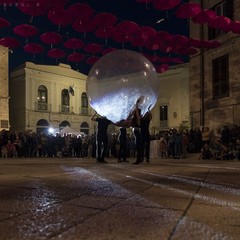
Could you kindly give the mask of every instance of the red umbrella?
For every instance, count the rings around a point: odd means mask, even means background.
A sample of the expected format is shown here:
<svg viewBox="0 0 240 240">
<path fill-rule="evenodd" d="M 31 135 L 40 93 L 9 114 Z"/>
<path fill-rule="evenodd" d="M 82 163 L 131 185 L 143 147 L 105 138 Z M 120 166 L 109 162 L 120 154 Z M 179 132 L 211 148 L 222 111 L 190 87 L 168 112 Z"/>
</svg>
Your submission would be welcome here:
<svg viewBox="0 0 240 240">
<path fill-rule="evenodd" d="M 178 46 L 182 46 L 187 45 L 188 41 L 189 43 L 189 38 L 185 37 L 187 36 L 179 35 L 174 35 L 173 38 L 173 43 Z"/>
<path fill-rule="evenodd" d="M 68 4 L 70 0 L 52 0 L 49 2 L 50 8 L 51 9 L 56 9 L 54 10 L 59 9 L 64 9 L 64 7 Z"/>
<path fill-rule="evenodd" d="M 134 34 L 134 37 L 135 35 L 138 39 L 142 39 L 146 44 L 150 39 L 152 39 L 156 36 L 157 32 L 156 30 L 151 27 L 147 26 L 143 26 L 139 28 L 138 28 Z"/>
<path fill-rule="evenodd" d="M 53 9 L 48 12 L 48 16 L 47 14 L 49 20 L 54 24 L 58 25 L 60 29 L 60 26 L 65 26 L 69 25 L 72 21 L 72 18 L 68 11 L 64 9 Z"/>
<path fill-rule="evenodd" d="M 8 21 L 5 19 L 1 17 L 0 18 L 0 29 L 5 27 L 9 27 L 10 25 L 9 21 Z"/>
<path fill-rule="evenodd" d="M 87 20 L 77 19 L 73 22 L 72 26 L 75 31 L 79 32 L 84 33 L 84 37 L 86 33 L 91 32 L 95 29 L 95 27 L 92 21 L 91 20 Z"/>
<path fill-rule="evenodd" d="M 180 18 L 190 18 L 195 16 L 201 12 L 202 10 L 200 4 L 196 3 L 188 2 L 190 3 L 186 3 L 179 6 L 176 12 L 176 16 Z"/>
<path fill-rule="evenodd" d="M 158 59 L 158 62 L 164 63 L 168 63 L 172 62 L 172 58 L 170 57 L 162 57 Z"/>
<path fill-rule="evenodd" d="M 168 43 L 172 42 L 173 38 L 173 36 L 169 33 L 165 31 L 159 31 L 157 34 L 158 37 L 161 42 Z"/>
<path fill-rule="evenodd" d="M 31 43 L 29 44 L 28 44 L 23 47 L 26 52 L 34 54 L 39 54 L 43 52 L 44 50 L 44 48 L 39 44 L 35 43 Z"/>
<path fill-rule="evenodd" d="M 205 24 L 209 22 L 210 19 L 216 17 L 216 15 L 215 11 L 207 9 L 203 9 L 205 10 L 200 11 L 197 15 L 193 16 L 191 20 L 195 23 L 201 24 Z"/>
<path fill-rule="evenodd" d="M 172 63 L 176 63 L 180 64 L 184 62 L 181 58 L 172 58 Z"/>
<path fill-rule="evenodd" d="M 99 59 L 99 57 L 96 57 L 94 56 L 89 58 L 85 61 L 90 65 L 91 65 L 95 64 Z"/>
<path fill-rule="evenodd" d="M 127 20 L 125 21 L 123 21 L 118 24 L 115 29 L 117 33 L 118 32 L 119 32 L 127 34 L 127 35 L 135 33 L 139 27 L 138 24 L 137 24 L 134 22 Z"/>
<path fill-rule="evenodd" d="M 117 19 L 115 15 L 109 13 L 103 12 L 102 13 L 96 14 L 94 18 L 93 19 L 93 23 L 94 23 L 96 27 L 102 27 L 111 26 L 115 25 L 115 24 L 117 21 Z"/>
<path fill-rule="evenodd" d="M 13 49 L 12 48 L 18 47 L 20 44 L 21 43 L 17 40 L 11 37 L 3 37 L 5 38 L 1 38 L 0 41 L 0 45 Z"/>
<path fill-rule="evenodd" d="M 67 9 L 67 10 L 73 18 L 84 20 L 88 20 L 93 16 L 94 12 L 94 11 L 89 5 L 82 3 L 77 3 L 70 5 Z"/>
<path fill-rule="evenodd" d="M 221 16 L 217 16 L 214 18 L 210 19 L 208 23 L 208 27 L 213 28 L 218 28 L 223 30 L 226 31 L 228 30 L 231 23 L 231 19 L 227 18 L 229 17 Z"/>
<path fill-rule="evenodd" d="M 234 33 L 240 33 L 240 21 L 235 20 L 237 21 L 232 21 L 229 26 L 229 30 L 230 30 Z"/>
<path fill-rule="evenodd" d="M 86 57 L 82 54 L 78 53 L 74 53 L 69 55 L 68 54 L 67 60 L 70 62 L 79 62 L 81 61 Z"/>
<path fill-rule="evenodd" d="M 159 73 L 162 73 L 168 71 L 169 67 L 169 65 L 167 64 L 161 64 L 161 65 L 156 67 L 156 71 Z"/>
<path fill-rule="evenodd" d="M 18 7 L 22 12 L 28 15 L 33 16 L 39 16 L 43 15 L 47 12 L 48 8 L 48 0 L 19 0 Z"/>
<path fill-rule="evenodd" d="M 112 48 L 108 48 L 104 50 L 103 50 L 102 54 L 105 55 L 106 54 L 114 51 L 118 49 Z"/>
<path fill-rule="evenodd" d="M 94 43 L 91 43 L 87 45 L 86 46 L 84 49 L 85 51 L 92 54 L 96 54 L 102 52 L 102 46 L 98 44 Z"/>
<path fill-rule="evenodd" d="M 65 51 L 64 51 L 60 49 L 54 48 L 55 49 L 51 49 L 48 51 L 48 55 L 49 57 L 57 59 L 62 58 L 65 56 Z"/>
<path fill-rule="evenodd" d="M 181 0 L 167 0 L 169 1 L 163 0 L 153 0 L 153 4 L 154 8 L 158 9 L 159 10 L 168 10 L 173 8 L 177 6 L 181 3 Z"/>
<path fill-rule="evenodd" d="M 178 53 L 180 54 L 187 55 L 194 55 L 198 53 L 198 50 L 195 48 L 191 48 L 193 47 L 187 48 L 188 47 L 179 49 Z"/>
<path fill-rule="evenodd" d="M 84 44 L 80 39 L 75 38 L 71 38 L 64 42 L 64 46 L 69 49 L 73 49 L 73 50 L 81 48 L 85 45 Z"/>
<path fill-rule="evenodd" d="M 14 33 L 22 37 L 31 37 L 35 36 L 38 32 L 38 28 L 35 27 L 31 25 L 27 24 L 21 24 L 13 28 Z"/>
<path fill-rule="evenodd" d="M 55 32 L 45 32 L 47 33 L 43 33 L 40 37 L 41 41 L 47 44 L 57 44 L 61 42 L 62 42 L 62 36 L 59 34 Z"/>
<path fill-rule="evenodd" d="M 113 28 L 115 27 L 109 26 L 105 26 L 103 27 L 104 26 L 100 27 L 95 31 L 95 34 L 97 37 L 105 39 L 105 43 L 107 44 L 108 39 L 114 36 L 115 29 Z"/>
<path fill-rule="evenodd" d="M 147 58 L 153 63 L 157 62 L 159 60 L 159 56 L 155 55 L 148 55 Z"/>
</svg>

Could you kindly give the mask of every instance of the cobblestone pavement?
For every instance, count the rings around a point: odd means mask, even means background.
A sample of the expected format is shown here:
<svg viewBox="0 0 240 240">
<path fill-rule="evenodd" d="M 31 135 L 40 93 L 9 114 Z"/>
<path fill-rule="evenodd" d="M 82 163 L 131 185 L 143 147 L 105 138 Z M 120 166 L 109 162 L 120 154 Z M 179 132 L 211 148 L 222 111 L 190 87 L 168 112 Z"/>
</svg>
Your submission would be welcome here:
<svg viewBox="0 0 240 240">
<path fill-rule="evenodd" d="M 108 159 L 108 164 L 102 164 L 96 163 L 95 159 L 40 158 L 28 159 L 0 159 L 0 239 L 42 240 L 47 239 L 61 239 L 68 240 L 73 239 L 110 240 L 149 240 L 182 239 L 186 240 L 229 239 L 240 239 L 240 162 L 236 160 L 227 161 L 207 160 L 199 160 L 195 154 L 185 159 L 152 159 L 150 163 L 143 163 L 139 165 L 133 165 L 134 159 L 130 159 L 130 163 L 117 163 L 117 159 Z"/>
</svg>

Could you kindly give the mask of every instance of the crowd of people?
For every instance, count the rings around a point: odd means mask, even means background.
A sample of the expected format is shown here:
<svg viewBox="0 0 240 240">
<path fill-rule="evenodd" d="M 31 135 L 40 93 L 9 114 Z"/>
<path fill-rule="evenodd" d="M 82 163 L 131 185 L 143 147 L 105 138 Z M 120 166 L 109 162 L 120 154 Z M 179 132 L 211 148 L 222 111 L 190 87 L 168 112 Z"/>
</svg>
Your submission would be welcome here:
<svg viewBox="0 0 240 240">
<path fill-rule="evenodd" d="M 128 162 L 130 158 L 135 159 L 134 164 L 141 164 L 145 159 L 148 163 L 150 159 L 150 140 L 160 140 L 160 146 L 161 158 L 186 158 L 189 153 L 198 153 L 200 159 L 235 159 L 240 160 L 240 127 L 235 125 L 231 128 L 224 126 L 219 132 L 217 136 L 212 133 L 209 128 L 205 127 L 201 129 L 199 128 L 181 131 L 174 129 L 154 135 L 150 135 L 149 130 L 149 125 L 152 117 L 149 109 L 143 117 L 137 103 L 136 108 L 133 113 L 132 124 L 131 128 L 123 125 L 118 128 L 120 132 L 113 134 L 107 134 L 108 126 L 113 123 L 104 117 L 93 115 L 92 120 L 98 122 L 98 127 L 97 132 L 91 135 L 77 136 L 69 134 L 62 136 L 59 134 L 54 135 L 46 134 L 45 132 L 37 133 L 27 131 L 19 133 L 5 130 L 0 131 L 0 146 L 1 148 L 0 157 L 4 158 L 25 157 L 57 157 L 96 158 L 97 162 L 106 163 L 106 158 L 116 158 L 117 162 Z"/>
</svg>

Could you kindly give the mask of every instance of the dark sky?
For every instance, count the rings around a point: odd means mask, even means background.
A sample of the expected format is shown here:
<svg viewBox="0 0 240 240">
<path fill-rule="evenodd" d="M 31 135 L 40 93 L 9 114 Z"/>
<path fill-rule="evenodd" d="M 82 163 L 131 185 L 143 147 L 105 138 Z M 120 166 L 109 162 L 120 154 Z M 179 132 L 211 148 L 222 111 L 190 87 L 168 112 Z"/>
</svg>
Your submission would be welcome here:
<svg viewBox="0 0 240 240">
<path fill-rule="evenodd" d="M 92 65 L 87 64 L 85 60 L 78 63 L 72 63 L 68 62 L 66 57 L 59 59 L 52 59 L 47 56 L 47 52 L 50 48 L 50 46 L 40 41 L 40 34 L 50 31 L 55 31 L 62 35 L 63 39 L 63 42 L 72 37 L 79 38 L 83 41 L 85 45 L 92 42 L 100 44 L 105 48 L 111 47 L 118 48 L 123 48 L 122 44 L 118 43 L 112 39 L 108 39 L 107 46 L 104 39 L 97 38 L 93 32 L 87 33 L 85 37 L 82 33 L 74 31 L 71 25 L 58 29 L 58 26 L 50 22 L 47 18 L 47 14 L 41 16 L 33 17 L 32 21 L 30 21 L 31 17 L 23 13 L 15 6 L 9 6 L 5 9 L 1 4 L 0 9 L 0 17 L 7 19 L 11 24 L 10 28 L 0 28 L 0 38 L 12 36 L 21 42 L 20 46 L 13 49 L 13 53 L 10 53 L 9 60 L 10 70 L 22 63 L 26 61 L 32 61 L 38 64 L 57 64 L 61 62 L 71 65 L 73 69 L 75 69 L 87 75 Z M 166 31 L 172 34 L 179 34 L 188 36 L 188 20 L 175 17 L 176 8 L 166 11 L 161 11 L 153 8 L 153 7 L 150 3 L 146 9 L 145 3 L 138 3 L 134 0 L 82 0 L 76 1 L 70 0 L 65 7 L 66 8 L 70 5 L 78 2 L 87 4 L 94 10 L 95 14 L 103 12 L 107 12 L 111 13 L 117 17 L 117 23 L 126 20 L 134 21 L 136 23 L 140 26 L 149 26 L 159 31 Z M 28 38 L 28 43 L 34 42 L 35 43 L 39 43 L 44 47 L 44 51 L 42 54 L 34 55 L 24 52 L 23 47 L 26 43 L 26 39 L 13 33 L 13 28 L 18 25 L 24 23 L 31 24 L 39 29 L 39 33 L 34 37 Z M 54 47 L 62 49 L 66 52 L 66 56 L 73 51 L 65 48 L 62 43 Z M 129 43 L 124 44 L 124 48 L 139 51 L 139 48 L 135 48 Z M 82 48 L 77 51 L 86 55 L 86 58 L 90 56 Z M 159 51 L 155 51 L 154 53 L 163 57 L 167 55 Z M 157 24 L 156 22 L 161 19 L 165 19 L 161 23 Z M 186 61 L 187 61 L 187 56 L 180 56 Z M 151 50 L 149 54 L 153 54 Z M 184 3 L 188 1 L 181 1 Z"/>
</svg>

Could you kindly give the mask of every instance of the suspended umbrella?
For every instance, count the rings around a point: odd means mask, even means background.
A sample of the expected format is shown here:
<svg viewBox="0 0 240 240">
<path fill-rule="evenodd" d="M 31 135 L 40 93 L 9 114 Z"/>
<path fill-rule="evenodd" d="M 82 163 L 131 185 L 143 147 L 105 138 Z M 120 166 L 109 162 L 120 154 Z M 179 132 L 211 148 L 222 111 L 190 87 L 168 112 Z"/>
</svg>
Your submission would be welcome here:
<svg viewBox="0 0 240 240">
<path fill-rule="evenodd" d="M 179 49 L 178 53 L 184 55 L 194 55 L 198 53 L 198 50 L 195 48 L 189 47 L 191 48 L 185 47 L 187 48 L 183 48 Z"/>
<path fill-rule="evenodd" d="M 172 62 L 172 58 L 170 57 L 162 57 L 158 59 L 158 62 L 164 63 L 168 63 Z"/>
<path fill-rule="evenodd" d="M 187 36 L 181 35 L 174 35 L 173 38 L 173 43 L 178 46 L 182 46 L 187 45 L 188 41 L 189 43 L 189 38 L 185 37 Z"/>
<path fill-rule="evenodd" d="M 118 49 L 112 48 L 107 48 L 106 50 L 105 48 L 102 52 L 103 55 L 105 55 Z"/>
<path fill-rule="evenodd" d="M 84 48 L 84 52 L 85 51 L 94 55 L 95 54 L 102 52 L 102 50 L 103 50 L 101 45 L 94 43 L 90 43 Z"/>
<path fill-rule="evenodd" d="M 64 57 L 65 55 L 65 51 L 61 50 L 62 49 L 52 48 L 54 49 L 50 49 L 48 52 L 48 56 L 52 58 L 59 59 Z"/>
<path fill-rule="evenodd" d="M 113 39 L 117 42 L 122 44 L 122 48 L 126 47 L 125 46 L 125 43 L 130 42 L 134 41 L 133 40 L 133 35 L 128 34 L 119 32 L 115 32 L 113 36 Z"/>
<path fill-rule="evenodd" d="M 148 55 L 147 58 L 153 63 L 157 62 L 159 60 L 159 56 L 155 55 Z"/>
<path fill-rule="evenodd" d="M 92 65 L 96 63 L 99 59 L 99 57 L 93 56 L 91 57 L 90 57 L 86 60 L 87 64 Z"/>
<path fill-rule="evenodd" d="M 172 58 L 172 63 L 176 63 L 180 64 L 184 62 L 181 58 Z"/>
<path fill-rule="evenodd" d="M 181 2 L 181 0 L 167 0 L 169 1 L 163 0 L 153 0 L 153 4 L 154 8 L 155 8 L 159 10 L 167 10 L 172 9 L 179 5 Z"/>
<path fill-rule="evenodd" d="M 202 10 L 200 4 L 191 2 L 187 3 L 186 3 L 179 6 L 176 12 L 176 16 L 180 18 L 190 18 L 195 16 L 201 12 Z"/>
<path fill-rule="evenodd" d="M 3 37 L 5 38 L 1 38 L 0 41 L 0 45 L 7 47 L 11 49 L 18 47 L 20 44 L 20 42 L 14 38 L 10 37 Z"/>
<path fill-rule="evenodd" d="M 84 37 L 86 37 L 86 33 L 91 32 L 95 29 L 95 27 L 94 23 L 90 20 L 87 20 L 77 19 L 73 22 L 72 26 L 75 31 L 80 32 L 84 34 Z"/>
<path fill-rule="evenodd" d="M 24 48 L 24 52 L 25 51 L 32 54 L 39 54 L 43 52 L 44 50 L 43 46 L 39 45 L 41 44 L 34 43 L 30 43 L 28 44 L 23 47 Z"/>
<path fill-rule="evenodd" d="M 49 20 L 54 24 L 58 25 L 58 30 L 60 30 L 61 26 L 65 26 L 69 25 L 72 21 L 72 18 L 68 11 L 64 9 L 52 9 L 54 10 L 50 10 L 47 15 L 48 19 Z"/>
<path fill-rule="evenodd" d="M 110 13 L 102 12 L 103 13 L 99 13 L 94 16 L 93 21 L 94 25 L 97 27 L 101 27 L 114 26 L 117 21 L 117 20 L 116 16 Z"/>
<path fill-rule="evenodd" d="M 118 24 L 115 28 L 116 32 L 119 32 L 124 33 L 130 35 L 128 34 L 132 34 L 136 32 L 139 27 L 138 24 L 132 21 L 126 20 L 127 21 L 123 21 Z"/>
<path fill-rule="evenodd" d="M 217 28 L 221 29 L 225 31 L 228 31 L 229 27 L 229 26 L 231 23 L 231 19 L 227 18 L 229 17 L 221 16 L 217 16 L 209 20 L 208 25 L 208 27 L 213 28 Z"/>
<path fill-rule="evenodd" d="M 32 17 L 33 18 L 35 16 L 41 16 L 45 14 L 47 12 L 48 8 L 48 0 L 19 0 L 18 5 L 19 10 L 23 12 L 23 13 L 28 15 Z"/>
<path fill-rule="evenodd" d="M 106 26 L 104 27 L 98 27 L 96 31 L 95 30 L 95 34 L 97 37 L 105 39 L 105 44 L 107 45 L 108 40 L 109 38 L 113 38 L 115 32 L 115 28 L 111 26 Z"/>
<path fill-rule="evenodd" d="M 94 10 L 87 4 L 81 3 L 77 3 L 70 5 L 67 9 L 67 10 L 73 18 L 78 19 L 85 20 L 85 21 L 90 19 L 93 15 L 94 14 Z"/>
<path fill-rule="evenodd" d="M 53 9 L 56 10 L 60 9 L 64 9 L 64 7 L 71 1 L 69 0 L 51 0 L 49 3 L 50 6 L 49 9 Z"/>
<path fill-rule="evenodd" d="M 145 26 L 141 26 L 143 27 L 138 28 L 134 34 L 134 38 L 132 42 L 132 45 L 143 47 L 146 44 L 151 40 L 154 39 L 157 33 L 157 31 L 151 27 Z M 139 41 L 139 45 L 138 43 Z"/>
<path fill-rule="evenodd" d="M 82 61 L 85 57 L 83 54 L 77 53 L 73 53 L 69 55 L 68 54 L 67 60 L 70 62 L 76 62 L 74 63 Z"/>
<path fill-rule="evenodd" d="M 165 53 L 169 53 L 173 51 L 173 49 L 177 48 L 175 46 L 175 44 L 171 43 L 167 43 L 169 44 L 165 44 L 163 45 L 158 49 Z"/>
<path fill-rule="evenodd" d="M 83 47 L 84 46 L 84 42 L 83 44 L 82 40 L 75 38 L 72 38 L 68 39 L 68 40 L 64 42 L 64 46 L 69 49 L 73 49 L 75 51 L 77 49 L 79 49 Z"/>
<path fill-rule="evenodd" d="M 10 22 L 7 20 L 1 17 L 0 18 L 0 30 L 2 28 L 9 27 L 10 26 Z"/>
<path fill-rule="evenodd" d="M 53 44 L 57 44 L 62 42 L 62 36 L 59 34 L 55 32 L 45 32 L 47 33 L 43 33 L 40 37 L 41 41 L 52 46 L 51 47 L 52 49 Z"/>
<path fill-rule="evenodd" d="M 215 40 L 209 41 L 210 43 L 210 48 L 217 48 L 221 46 L 221 43 Z"/>
<path fill-rule="evenodd" d="M 202 40 L 190 38 L 188 44 L 189 47 L 200 48 L 202 47 Z"/>
<path fill-rule="evenodd" d="M 240 33 L 240 21 L 234 20 L 236 21 L 232 21 L 229 26 L 229 30 L 233 32 L 234 33 Z"/>
<path fill-rule="evenodd" d="M 160 41 L 164 43 L 168 43 L 172 42 L 173 38 L 173 37 L 174 36 L 169 33 L 165 31 L 159 31 L 157 34 L 157 36 L 159 40 Z"/>
<path fill-rule="evenodd" d="M 191 20 L 195 23 L 200 24 L 204 24 L 208 23 L 210 19 L 216 17 L 216 15 L 215 11 L 209 9 L 205 9 L 201 11 L 196 15 L 191 18 Z"/>
<path fill-rule="evenodd" d="M 155 67 L 157 72 L 159 73 L 163 73 L 169 70 L 169 65 L 167 64 L 160 64 L 162 65 L 158 66 Z"/>
<path fill-rule="evenodd" d="M 38 34 L 38 28 L 35 27 L 31 25 L 27 24 L 21 24 L 13 28 L 14 33 L 22 37 L 25 37 L 26 39 L 26 43 L 28 43 L 28 37 L 32 37 Z"/>
<path fill-rule="evenodd" d="M 140 52 L 145 45 L 146 45 L 146 41 L 139 37 L 140 36 L 136 36 L 132 39 L 131 44 L 133 47 L 139 47 L 140 48 Z"/>
</svg>

